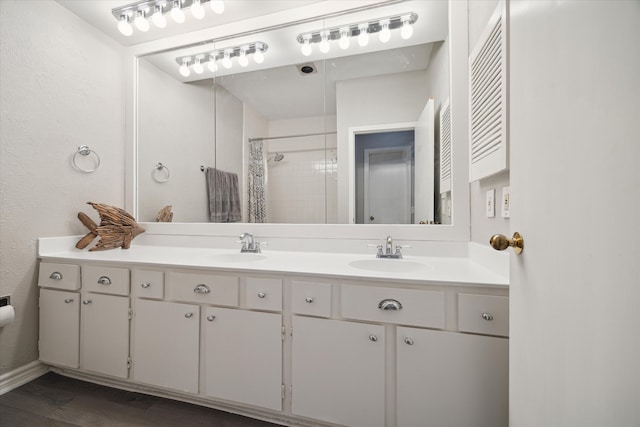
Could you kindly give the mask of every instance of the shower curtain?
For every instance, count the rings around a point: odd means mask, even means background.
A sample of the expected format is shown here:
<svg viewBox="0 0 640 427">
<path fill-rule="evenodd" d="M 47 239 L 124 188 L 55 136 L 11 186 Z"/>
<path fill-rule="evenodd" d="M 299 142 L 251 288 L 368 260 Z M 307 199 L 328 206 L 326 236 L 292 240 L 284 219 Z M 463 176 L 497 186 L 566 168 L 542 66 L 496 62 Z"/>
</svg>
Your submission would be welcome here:
<svg viewBox="0 0 640 427">
<path fill-rule="evenodd" d="M 263 147 L 263 140 L 250 141 L 249 148 L 248 183 L 248 207 L 249 205 L 248 220 L 251 223 L 266 223 L 266 184 L 267 176 L 266 159 Z"/>
</svg>

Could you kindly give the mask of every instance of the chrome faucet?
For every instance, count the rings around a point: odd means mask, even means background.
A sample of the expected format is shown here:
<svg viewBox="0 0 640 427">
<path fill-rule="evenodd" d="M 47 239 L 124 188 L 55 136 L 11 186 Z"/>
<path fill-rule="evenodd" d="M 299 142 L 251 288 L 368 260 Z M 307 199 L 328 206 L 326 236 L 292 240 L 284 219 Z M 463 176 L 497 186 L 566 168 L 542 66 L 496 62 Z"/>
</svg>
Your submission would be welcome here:
<svg viewBox="0 0 640 427">
<path fill-rule="evenodd" d="M 401 251 L 402 247 L 403 246 L 395 245 L 395 252 L 393 249 L 393 240 L 391 236 L 387 236 L 386 241 L 384 245 L 384 251 L 383 249 L 383 245 L 377 245 L 377 251 L 376 258 L 388 258 L 399 259 L 403 258 Z"/>
<path fill-rule="evenodd" d="M 241 253 L 251 252 L 252 253 L 261 253 L 260 242 L 255 242 L 253 235 L 250 233 L 242 233 L 239 237 L 241 241 L 242 245 L 241 249 Z"/>
</svg>

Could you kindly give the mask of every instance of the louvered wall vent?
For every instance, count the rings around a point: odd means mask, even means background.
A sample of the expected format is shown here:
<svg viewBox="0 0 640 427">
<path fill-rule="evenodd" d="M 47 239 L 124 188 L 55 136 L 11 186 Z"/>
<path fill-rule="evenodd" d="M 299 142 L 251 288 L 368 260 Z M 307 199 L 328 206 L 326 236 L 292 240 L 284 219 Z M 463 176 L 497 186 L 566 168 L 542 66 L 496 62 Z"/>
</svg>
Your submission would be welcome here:
<svg viewBox="0 0 640 427">
<path fill-rule="evenodd" d="M 440 113 L 440 194 L 445 193 L 451 190 L 451 115 L 450 111 L 449 100 L 447 99 L 443 104 Z"/>
<path fill-rule="evenodd" d="M 506 3 L 500 2 L 469 58 L 470 80 L 470 180 L 475 181 L 508 169 L 507 122 L 507 46 Z"/>
</svg>

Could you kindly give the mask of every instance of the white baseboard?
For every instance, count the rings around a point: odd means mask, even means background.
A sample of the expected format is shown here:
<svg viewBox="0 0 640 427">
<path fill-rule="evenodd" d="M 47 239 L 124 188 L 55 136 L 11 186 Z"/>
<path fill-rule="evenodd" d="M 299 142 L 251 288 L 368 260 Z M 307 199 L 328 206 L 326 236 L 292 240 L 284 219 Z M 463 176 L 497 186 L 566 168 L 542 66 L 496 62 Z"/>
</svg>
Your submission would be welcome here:
<svg viewBox="0 0 640 427">
<path fill-rule="evenodd" d="M 49 367 L 37 360 L 13 370 L 0 376 L 0 396 L 31 381 L 41 376 L 49 371 Z"/>
</svg>

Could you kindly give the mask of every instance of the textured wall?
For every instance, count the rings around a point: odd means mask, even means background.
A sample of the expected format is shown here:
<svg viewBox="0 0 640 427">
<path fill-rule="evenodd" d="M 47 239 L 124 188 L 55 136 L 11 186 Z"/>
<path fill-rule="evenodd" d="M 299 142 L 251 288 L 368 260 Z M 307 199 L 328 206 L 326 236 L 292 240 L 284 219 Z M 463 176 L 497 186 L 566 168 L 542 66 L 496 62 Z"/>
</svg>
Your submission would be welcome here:
<svg viewBox="0 0 640 427">
<path fill-rule="evenodd" d="M 124 205 L 124 80 L 121 48 L 107 37 L 53 1 L 21 1 L 1 0 L 0 5 L 0 177 L 0 295 L 11 294 L 16 311 L 16 321 L 0 330 L 0 375 L 37 359 L 38 319 L 37 258 L 37 237 L 85 233 L 75 216 L 81 209 L 97 220 L 96 212 L 84 203 L 92 201 Z M 103 163 L 95 173 L 85 174 L 74 170 L 69 162 L 80 144 L 87 144 L 99 154 Z"/>
</svg>

